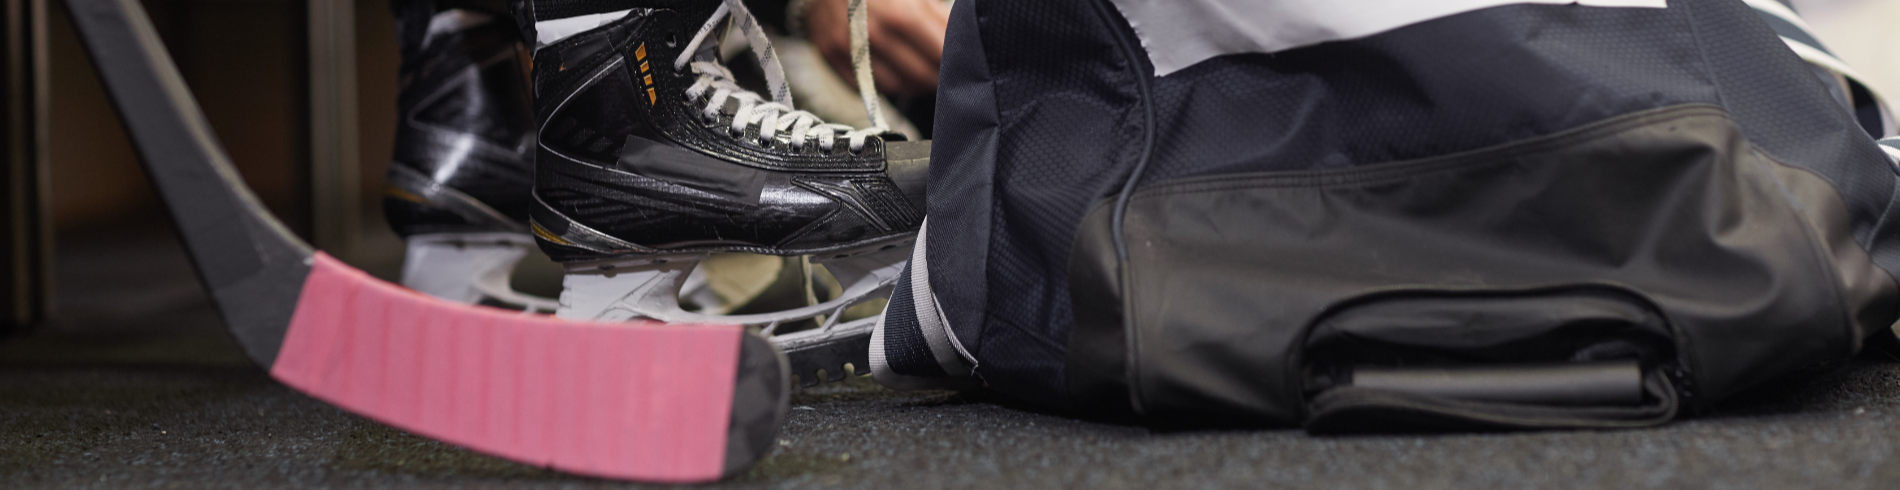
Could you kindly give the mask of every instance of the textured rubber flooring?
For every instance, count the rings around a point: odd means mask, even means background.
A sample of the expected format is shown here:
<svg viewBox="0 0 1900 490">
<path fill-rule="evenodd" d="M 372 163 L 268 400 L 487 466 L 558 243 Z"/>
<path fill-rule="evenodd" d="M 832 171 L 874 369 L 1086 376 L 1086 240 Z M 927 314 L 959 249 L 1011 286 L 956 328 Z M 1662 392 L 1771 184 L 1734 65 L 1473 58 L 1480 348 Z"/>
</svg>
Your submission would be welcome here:
<svg viewBox="0 0 1900 490">
<path fill-rule="evenodd" d="M 1889 488 L 1900 479 L 1900 468 L 1891 463 L 1900 431 L 1894 385 L 1900 380 L 1900 364 L 1865 362 L 1796 390 L 1734 411 L 1648 430 L 1428 436 L 1312 437 L 1295 430 L 1169 433 L 1082 421 L 1012 409 L 975 396 L 940 393 L 892 394 L 862 380 L 799 396 L 777 451 L 755 469 L 714 488 L 956 488 L 960 487 L 1081 488 L 1247 487 L 1252 488 Z M 581 488 L 637 486 L 575 477 L 475 454 L 369 422 L 293 392 L 250 367 L 117 365 L 113 366 L 17 366 L 0 369 L 0 488 Z"/>
<path fill-rule="evenodd" d="M 1891 488 L 1900 485 L 1900 465 L 1894 462 L 1900 436 L 1900 362 L 1868 354 L 1846 368 L 1813 379 L 1766 387 L 1717 411 L 1664 427 L 1647 430 L 1403 436 L 1312 437 L 1297 430 L 1167 432 L 1071 419 L 1014 408 L 982 394 L 894 393 L 861 378 L 798 395 L 776 452 L 748 473 L 707 488 L 1217 488 Z M 247 364 L 200 295 L 178 284 L 191 278 L 181 258 L 161 244 L 112 255 L 125 263 L 67 267 L 77 278 L 62 283 L 64 320 L 31 336 L 0 340 L 0 488 L 636 488 L 640 485 L 575 477 L 472 453 L 370 422 L 291 391 Z M 115 279 L 90 283 L 87 270 Z"/>
</svg>

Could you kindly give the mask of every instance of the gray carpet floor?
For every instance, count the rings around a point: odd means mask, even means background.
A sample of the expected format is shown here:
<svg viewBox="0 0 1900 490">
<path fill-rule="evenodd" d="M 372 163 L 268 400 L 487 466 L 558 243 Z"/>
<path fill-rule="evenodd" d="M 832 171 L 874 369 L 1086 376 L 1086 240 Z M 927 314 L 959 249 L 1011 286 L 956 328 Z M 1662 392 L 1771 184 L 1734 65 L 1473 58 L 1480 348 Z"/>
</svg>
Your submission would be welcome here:
<svg viewBox="0 0 1900 490">
<path fill-rule="evenodd" d="M 1900 465 L 1893 464 L 1900 433 L 1900 361 L 1865 354 L 1845 368 L 1805 381 L 1766 386 L 1708 413 L 1655 429 L 1484 434 L 1314 437 L 1295 429 L 1173 432 L 1079 420 L 1022 409 L 985 393 L 889 392 L 862 378 L 798 394 L 776 451 L 751 471 L 707 488 L 1404 488 L 1889 488 L 1900 486 Z M 0 488 L 589 488 L 642 486 L 577 477 L 503 461 L 420 438 L 347 413 L 283 387 L 246 362 L 226 336 L 175 247 L 161 242 L 62 251 L 61 320 L 30 335 L 0 340 Z"/>
</svg>

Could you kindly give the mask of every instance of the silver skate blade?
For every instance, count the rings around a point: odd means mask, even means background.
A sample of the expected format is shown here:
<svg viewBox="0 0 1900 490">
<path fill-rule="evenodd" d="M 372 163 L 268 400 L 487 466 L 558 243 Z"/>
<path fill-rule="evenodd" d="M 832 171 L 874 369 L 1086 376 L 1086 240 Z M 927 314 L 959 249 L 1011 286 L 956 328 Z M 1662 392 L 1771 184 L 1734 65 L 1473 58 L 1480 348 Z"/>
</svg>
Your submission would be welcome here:
<svg viewBox="0 0 1900 490">
<path fill-rule="evenodd" d="M 869 350 L 872 333 L 878 318 L 874 316 L 837 325 L 831 328 L 802 331 L 774 337 L 772 341 L 787 355 L 793 375 L 797 376 L 802 387 L 811 387 L 823 382 L 838 382 L 851 375 L 862 376 L 870 374 Z M 847 372 L 846 363 L 851 364 L 853 372 Z M 825 375 L 819 376 L 821 370 Z"/>
<path fill-rule="evenodd" d="M 415 235 L 407 239 L 401 284 L 417 291 L 450 301 L 471 304 L 491 304 L 524 311 L 554 313 L 559 307 L 555 299 L 539 297 L 515 291 L 509 284 L 516 265 L 535 247 L 531 235 L 508 232 L 478 232 L 474 233 L 446 233 Z"/>
</svg>

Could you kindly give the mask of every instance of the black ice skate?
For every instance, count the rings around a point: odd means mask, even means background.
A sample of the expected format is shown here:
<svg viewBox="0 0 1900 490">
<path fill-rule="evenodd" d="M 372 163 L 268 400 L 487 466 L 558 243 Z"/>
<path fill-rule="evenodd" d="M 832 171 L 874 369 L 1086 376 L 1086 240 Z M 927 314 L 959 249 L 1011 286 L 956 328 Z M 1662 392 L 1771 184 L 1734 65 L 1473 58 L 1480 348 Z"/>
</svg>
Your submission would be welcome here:
<svg viewBox="0 0 1900 490">
<path fill-rule="evenodd" d="M 839 313 L 851 304 L 888 294 L 922 222 L 929 142 L 908 142 L 884 130 L 864 58 L 862 5 L 853 7 L 853 40 L 858 49 L 857 78 L 874 126 L 866 129 L 823 123 L 807 112 L 795 110 L 770 43 L 740 2 L 619 1 L 536 6 L 537 48 L 534 79 L 540 135 L 531 226 L 543 250 L 568 269 L 558 317 L 612 321 L 644 317 L 666 321 L 764 325 L 768 334 L 778 323 L 830 314 L 823 331 L 868 333 L 872 318 L 833 328 Z M 812 306 L 767 314 L 715 316 L 685 311 L 678 302 L 679 286 L 706 254 L 728 251 L 809 256 L 823 265 L 846 289 L 838 299 Z M 739 88 L 715 52 L 729 21 L 744 34 L 764 67 L 771 98 Z M 796 351 L 796 339 L 780 338 L 780 345 Z"/>
<path fill-rule="evenodd" d="M 408 244 L 402 278 L 405 286 L 443 299 L 552 312 L 556 302 L 512 291 L 508 275 L 533 244 L 526 221 L 532 183 L 534 135 L 531 104 L 518 47 L 519 36 L 503 2 L 491 0 L 407 0 L 394 4 L 402 54 L 398 128 L 394 159 L 387 175 L 384 204 L 387 219 Z"/>
</svg>

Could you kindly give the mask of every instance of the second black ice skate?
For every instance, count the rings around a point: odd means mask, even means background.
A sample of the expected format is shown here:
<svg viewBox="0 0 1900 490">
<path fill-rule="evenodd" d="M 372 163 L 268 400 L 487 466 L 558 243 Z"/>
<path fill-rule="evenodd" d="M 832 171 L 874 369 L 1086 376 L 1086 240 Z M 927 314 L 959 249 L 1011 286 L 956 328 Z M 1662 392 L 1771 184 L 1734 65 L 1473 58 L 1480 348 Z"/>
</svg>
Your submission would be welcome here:
<svg viewBox="0 0 1900 490">
<path fill-rule="evenodd" d="M 386 178 L 384 206 L 388 221 L 407 244 L 402 283 L 413 289 L 449 300 L 552 312 L 554 300 L 521 294 L 509 288 L 509 274 L 533 244 L 527 224 L 535 141 L 531 101 L 522 67 L 519 36 L 503 2 L 492 0 L 405 0 L 394 3 L 402 58 L 395 154 Z"/>
</svg>

